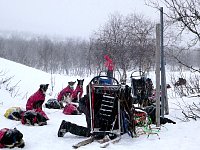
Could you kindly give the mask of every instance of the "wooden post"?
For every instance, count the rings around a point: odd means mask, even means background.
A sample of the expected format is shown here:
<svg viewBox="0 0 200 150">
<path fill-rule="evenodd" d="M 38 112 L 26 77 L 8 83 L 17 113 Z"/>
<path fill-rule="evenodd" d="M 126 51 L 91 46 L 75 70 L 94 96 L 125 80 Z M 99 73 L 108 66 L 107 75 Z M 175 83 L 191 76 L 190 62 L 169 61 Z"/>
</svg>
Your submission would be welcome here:
<svg viewBox="0 0 200 150">
<path fill-rule="evenodd" d="M 160 64 L 161 60 L 160 45 L 160 24 L 156 24 L 156 126 L 159 127 L 160 127 Z"/>
<path fill-rule="evenodd" d="M 164 29 L 163 25 L 164 27 L 163 18 L 163 7 L 161 7 L 160 10 L 160 25 L 161 23 L 160 32 L 160 43 L 161 59 L 161 92 L 162 90 L 161 95 L 161 116 L 164 117 L 164 114 L 169 114 L 168 101 L 167 97 L 166 93 L 167 95 L 166 86 L 166 82 L 165 67 L 164 51 L 163 32 L 164 32 L 163 27 Z"/>
</svg>

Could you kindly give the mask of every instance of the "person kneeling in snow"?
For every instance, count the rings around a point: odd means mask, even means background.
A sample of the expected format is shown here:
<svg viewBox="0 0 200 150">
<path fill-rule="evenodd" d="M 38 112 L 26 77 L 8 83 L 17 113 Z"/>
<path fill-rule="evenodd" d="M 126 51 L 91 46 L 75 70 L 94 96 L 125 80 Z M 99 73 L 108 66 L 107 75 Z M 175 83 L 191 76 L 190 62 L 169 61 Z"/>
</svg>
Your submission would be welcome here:
<svg viewBox="0 0 200 150">
<path fill-rule="evenodd" d="M 16 128 L 12 129 L 4 128 L 0 130 L 0 148 L 15 148 L 13 147 L 23 148 L 25 145 L 24 140 L 21 138 L 23 138 L 23 134 L 18 130 Z"/>
<path fill-rule="evenodd" d="M 63 120 L 62 121 L 58 131 L 58 137 L 62 137 L 68 132 L 75 135 L 87 137 L 91 136 L 91 131 L 90 127 L 86 127 L 80 126 L 76 124 Z M 84 96 L 79 102 L 79 108 L 80 112 L 82 112 L 86 114 L 86 118 L 88 118 L 87 114 L 89 113 L 87 108 L 86 107 L 87 104 L 84 102 L 86 102 L 88 98 L 85 94 Z"/>
<path fill-rule="evenodd" d="M 38 124 L 40 126 L 47 125 L 47 121 L 48 119 L 39 112 L 38 112 L 34 110 L 30 110 L 23 112 L 21 116 L 21 123 L 24 124 L 31 125 L 35 126 L 33 125 Z"/>
<path fill-rule="evenodd" d="M 58 137 L 62 137 L 68 132 L 75 135 L 81 136 L 88 137 L 92 135 L 90 125 L 88 120 L 87 123 L 87 127 L 81 126 L 74 123 L 68 121 L 62 120 L 62 121 L 58 130 L 58 134 L 57 132 Z M 87 107 L 87 103 L 86 101 L 88 100 L 88 96 L 84 95 L 85 96 L 81 98 L 79 102 L 79 106 L 78 108 L 79 112 L 84 113 L 86 116 L 86 120 L 90 119 L 89 118 L 89 111 Z M 99 134 L 97 133 L 95 133 L 95 138 L 97 139 L 101 139 L 107 135 L 107 133 L 105 132 L 99 132 Z M 109 135 L 108 135 L 110 139 L 114 139 L 116 136 L 116 134 L 112 133 L 114 134 L 109 133 Z M 73 105 L 72 103 L 71 105 Z"/>
</svg>

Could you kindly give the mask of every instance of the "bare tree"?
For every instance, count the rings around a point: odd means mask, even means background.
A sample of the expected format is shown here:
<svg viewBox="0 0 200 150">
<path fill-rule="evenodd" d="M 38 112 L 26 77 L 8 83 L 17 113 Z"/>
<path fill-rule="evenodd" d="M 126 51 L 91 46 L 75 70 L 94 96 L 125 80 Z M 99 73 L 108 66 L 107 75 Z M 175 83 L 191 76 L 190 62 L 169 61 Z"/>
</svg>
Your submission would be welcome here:
<svg viewBox="0 0 200 150">
<path fill-rule="evenodd" d="M 168 26 L 174 27 L 173 30 L 175 32 L 179 31 L 176 36 L 180 35 L 184 39 L 183 43 L 185 44 L 186 48 L 183 49 L 188 49 L 199 44 L 200 40 L 200 11 L 199 13 L 200 7 L 200 1 L 198 0 L 150 0 L 146 0 L 147 5 L 149 5 L 157 9 L 160 9 L 160 6 L 164 5 L 166 9 L 165 9 L 164 13 L 166 17 L 166 21 Z M 197 69 L 186 63 L 180 60 L 178 57 L 174 56 L 174 57 L 178 62 L 186 67 L 189 67 L 191 70 L 200 72 L 199 69 Z"/>
<path fill-rule="evenodd" d="M 132 58 L 136 59 L 135 60 L 134 62 L 138 67 L 139 65 L 139 70 L 142 72 L 146 71 L 154 64 L 155 48 L 155 41 L 153 38 L 154 35 L 153 32 L 155 28 L 154 27 L 155 25 L 150 21 L 145 19 L 144 16 L 140 15 L 131 15 L 126 18 L 127 21 L 128 31 L 130 34 L 129 38 L 131 49 Z"/>
<path fill-rule="evenodd" d="M 126 80 L 126 71 L 131 67 L 133 67 L 133 64 L 144 66 L 150 62 L 153 62 L 151 61 L 150 61 L 154 55 L 154 47 L 152 31 L 153 31 L 153 24 L 149 21 L 145 20 L 142 16 L 136 15 L 129 15 L 125 17 L 119 14 L 114 14 L 112 15 L 111 15 L 108 21 L 103 28 L 96 32 L 95 37 L 98 48 L 96 46 L 96 49 L 100 49 L 99 52 L 99 56 L 100 58 L 104 56 L 106 54 L 110 55 L 111 57 L 114 61 L 114 63 L 117 68 L 115 69 L 122 69 L 123 73 L 123 75 L 122 75 Z"/>
<path fill-rule="evenodd" d="M 156 8 L 159 9 L 161 5 L 165 5 L 168 11 L 164 13 L 168 17 L 168 21 L 172 24 L 176 24 L 182 30 L 180 30 L 181 32 L 185 30 L 187 30 L 194 34 L 197 37 L 193 40 L 195 41 L 199 41 L 200 39 L 200 27 L 199 29 L 200 23 L 200 12 L 199 14 L 200 6 L 200 1 L 198 0 L 158 0 L 156 2 L 151 0 L 148 0 L 147 3 Z"/>
<path fill-rule="evenodd" d="M 0 57 L 4 57 L 5 56 L 5 52 L 4 49 L 5 51 L 4 47 L 5 43 L 3 38 L 0 38 Z"/>
</svg>

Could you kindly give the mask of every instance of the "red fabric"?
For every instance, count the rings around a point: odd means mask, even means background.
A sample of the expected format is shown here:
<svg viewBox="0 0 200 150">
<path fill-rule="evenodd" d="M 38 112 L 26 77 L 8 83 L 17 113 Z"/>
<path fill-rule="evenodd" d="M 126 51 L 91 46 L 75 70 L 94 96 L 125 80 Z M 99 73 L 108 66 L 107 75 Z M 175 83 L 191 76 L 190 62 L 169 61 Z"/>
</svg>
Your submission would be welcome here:
<svg viewBox="0 0 200 150">
<path fill-rule="evenodd" d="M 24 111 L 21 115 L 21 122 L 23 125 L 26 124 L 26 119 L 24 117 L 24 113 L 27 111 Z M 36 123 L 36 117 L 35 117 L 33 122 Z M 33 111 L 35 110 L 30 110 Z"/>
<path fill-rule="evenodd" d="M 6 146 L 2 143 L 1 142 L 1 141 L 4 135 L 9 129 L 8 128 L 4 128 L 0 130 L 0 148 L 4 148 Z"/>
<path fill-rule="evenodd" d="M 82 96 L 83 92 L 83 89 L 79 84 L 73 92 L 72 95 L 72 99 L 79 99 L 80 101 L 80 99 Z M 79 98 L 78 97 L 78 93 L 80 93 L 79 96 Z"/>
<path fill-rule="evenodd" d="M 21 115 L 21 123 L 24 124 L 26 123 L 26 121 L 24 117 L 24 113 L 25 113 L 24 111 Z"/>
<path fill-rule="evenodd" d="M 109 71 L 113 71 L 114 69 L 114 65 L 112 59 L 107 55 L 104 56 L 104 57 L 106 61 L 104 65 L 106 66 L 104 67 L 107 67 Z"/>
<path fill-rule="evenodd" d="M 67 104 L 64 109 L 63 112 L 63 113 L 67 115 L 71 115 L 73 112 L 77 110 L 77 107 L 75 105 L 71 104 Z"/>
<path fill-rule="evenodd" d="M 26 106 L 26 110 L 30 110 L 34 109 L 33 106 L 36 102 L 41 101 L 45 102 L 43 101 L 45 101 L 45 94 L 41 93 L 43 92 L 39 90 L 31 96 L 28 100 Z"/>
<path fill-rule="evenodd" d="M 38 108 L 34 111 L 38 112 L 44 117 L 48 120 L 49 120 L 48 116 L 46 114 L 42 109 Z"/>
<path fill-rule="evenodd" d="M 39 107 L 38 109 L 33 109 L 33 110 L 31 110 L 31 112 L 33 112 L 33 113 L 36 112 L 37 113 L 37 112 L 40 113 L 43 117 L 45 117 L 46 119 L 49 120 L 49 118 L 47 117 L 46 113 L 42 110 Z M 23 113 L 21 114 L 21 122 L 22 124 L 26 124 L 26 121 L 24 117 L 24 114 L 26 111 L 23 112 Z M 37 123 L 37 117 L 35 116 L 34 120 L 33 121 L 34 123 Z M 30 111 L 30 110 L 29 111 Z"/>
<path fill-rule="evenodd" d="M 63 97 L 66 93 L 70 93 L 70 96 L 73 92 L 73 90 L 69 85 L 61 91 L 58 95 L 57 100 L 60 101 L 61 101 Z"/>
<path fill-rule="evenodd" d="M 25 112 L 22 113 L 21 122 L 23 125 L 27 123 L 25 117 L 24 119 L 24 114 Z M 34 123 L 38 122 L 37 121 L 36 115 L 33 120 Z M 32 111 L 34 111 L 33 109 Z"/>
</svg>

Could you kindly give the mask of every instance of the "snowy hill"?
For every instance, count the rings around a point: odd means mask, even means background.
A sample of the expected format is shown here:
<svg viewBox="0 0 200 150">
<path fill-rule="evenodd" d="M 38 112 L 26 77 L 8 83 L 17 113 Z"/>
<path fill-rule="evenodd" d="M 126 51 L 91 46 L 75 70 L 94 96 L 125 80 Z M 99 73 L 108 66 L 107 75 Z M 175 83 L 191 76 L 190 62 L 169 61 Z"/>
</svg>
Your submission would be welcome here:
<svg viewBox="0 0 200 150">
<path fill-rule="evenodd" d="M 49 83 L 50 87 L 47 92 L 46 101 L 50 98 L 55 98 L 57 94 L 62 88 L 66 86 L 68 81 L 74 81 L 81 77 L 71 77 L 59 75 L 53 75 L 54 83 L 54 92 L 51 91 L 52 84 L 51 83 L 51 74 L 46 73 L 17 63 L 0 58 L 0 82 L 12 76 L 10 83 L 0 85 L 0 128 L 5 128 L 3 127 L 11 128 L 15 127 L 22 132 L 24 136 L 25 146 L 23 149 L 32 150 L 51 150 L 55 149 L 58 150 L 69 149 L 67 150 L 73 149 L 72 145 L 86 138 L 80 137 L 68 133 L 62 138 L 57 138 L 57 132 L 60 124 L 63 119 L 70 121 L 79 125 L 86 126 L 85 117 L 83 114 L 78 116 L 68 116 L 63 114 L 61 110 L 52 110 L 44 108 L 43 109 L 47 114 L 50 119 L 45 126 L 27 126 L 23 125 L 19 122 L 6 119 L 4 116 L 5 111 L 10 107 L 15 106 L 19 106 L 25 108 L 26 101 L 28 97 L 34 93 L 39 87 L 40 83 Z M 179 118 L 183 117 L 180 110 L 178 110 L 177 102 L 182 100 L 177 98 L 175 99 L 170 98 L 169 101 L 170 113 L 167 117 L 177 122 L 176 124 L 165 124 L 158 133 L 159 136 L 155 135 L 150 135 L 147 139 L 147 135 L 143 134 L 136 138 L 132 138 L 126 134 L 122 136 L 122 139 L 117 143 L 113 145 L 111 144 L 107 149 L 116 150 L 122 149 L 131 150 L 135 149 L 140 150 L 153 150 L 157 149 L 168 150 L 178 150 L 176 149 L 185 150 L 199 150 L 199 144 L 200 138 L 199 136 L 200 132 L 199 128 L 200 124 L 200 121 L 196 121 L 182 122 Z M 79 148 L 80 149 L 101 149 L 98 142 L 93 142 L 92 144 Z M 187 102 L 199 101 L 199 99 L 193 98 L 184 98 L 184 101 Z M 85 78 L 84 86 L 86 86 L 91 79 L 91 77 Z M 11 93 L 7 90 L 11 88 L 11 87 L 15 87 L 13 92 Z"/>
</svg>

